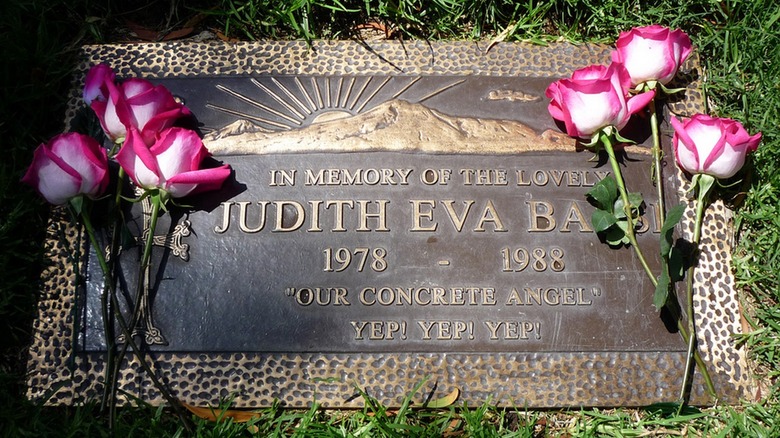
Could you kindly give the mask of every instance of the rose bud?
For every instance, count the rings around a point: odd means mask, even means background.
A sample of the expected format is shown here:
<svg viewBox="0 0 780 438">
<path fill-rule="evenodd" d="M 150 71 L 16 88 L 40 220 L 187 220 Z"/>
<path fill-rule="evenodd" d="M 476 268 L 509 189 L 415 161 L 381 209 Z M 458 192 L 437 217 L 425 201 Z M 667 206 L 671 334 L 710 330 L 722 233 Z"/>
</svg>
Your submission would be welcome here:
<svg viewBox="0 0 780 438">
<path fill-rule="evenodd" d="M 85 195 L 93 199 L 101 195 L 105 190 L 109 181 L 109 177 L 106 152 L 96 140 L 91 137 L 75 133 L 66 133 L 52 138 L 48 143 L 42 144 L 35 150 L 32 164 L 22 179 L 23 182 L 32 186 L 50 203 L 56 205 L 65 204 L 69 199 L 81 195 Z"/>
<path fill-rule="evenodd" d="M 657 81 L 664 85 L 670 82 L 677 73 L 680 66 L 688 57 L 692 50 L 691 41 L 687 34 L 679 30 L 674 30 L 658 25 L 634 28 L 627 32 L 622 32 L 616 42 L 616 49 L 612 54 L 612 60 L 623 64 L 630 76 L 632 86 L 651 81 Z"/>
<path fill-rule="evenodd" d="M 170 128 L 162 132 L 154 144 L 149 148 L 136 128 L 130 128 L 126 141 L 115 158 L 135 184 L 144 189 L 160 188 L 176 199 L 177 198 L 200 192 L 219 189 L 232 172 L 226 164 L 216 168 L 201 169 L 202 161 L 210 155 L 197 134 L 193 131 L 182 128 Z"/>
<path fill-rule="evenodd" d="M 645 107 L 654 96 L 654 92 L 645 92 L 632 97 L 627 97 L 630 79 L 620 64 L 614 62 L 608 67 L 597 65 L 575 71 L 570 79 L 562 79 L 551 84 L 546 91 L 546 96 L 551 99 L 548 110 L 554 119 L 564 122 L 567 134 L 571 136 L 586 139 L 608 126 L 615 126 L 619 131 L 627 124 L 630 116 Z"/>
<path fill-rule="evenodd" d="M 692 174 L 702 173 L 711 175 L 717 178 L 724 179 L 734 176 L 744 165 L 746 154 L 756 150 L 761 138 L 761 133 L 750 136 L 741 123 L 731 119 L 721 118 L 715 118 L 701 114 L 697 114 L 683 123 L 672 117 L 671 122 L 674 128 L 675 132 L 672 140 L 677 163 L 683 169 Z"/>
<path fill-rule="evenodd" d="M 108 97 L 106 101 L 94 100 L 91 105 L 97 115 L 106 134 L 115 142 L 125 138 L 130 127 L 137 129 L 147 145 L 151 145 L 154 141 L 157 134 L 169 127 L 180 117 L 191 114 L 189 110 L 175 99 L 165 87 L 160 85 L 156 86 L 145 80 L 136 78 L 131 78 L 118 85 L 110 81 L 105 82 L 108 92 Z"/>
</svg>

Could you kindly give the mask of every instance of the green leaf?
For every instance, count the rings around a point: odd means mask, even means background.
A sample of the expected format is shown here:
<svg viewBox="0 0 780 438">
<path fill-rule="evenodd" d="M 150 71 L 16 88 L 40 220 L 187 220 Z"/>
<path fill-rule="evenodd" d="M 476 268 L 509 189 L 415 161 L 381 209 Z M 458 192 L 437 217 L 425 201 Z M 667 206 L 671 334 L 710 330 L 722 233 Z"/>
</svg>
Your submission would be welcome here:
<svg viewBox="0 0 780 438">
<path fill-rule="evenodd" d="M 667 95 L 675 94 L 681 92 L 683 92 L 687 90 L 686 88 L 668 88 L 663 84 L 659 84 L 663 92 Z"/>
<path fill-rule="evenodd" d="M 636 142 L 630 139 L 624 137 L 619 134 L 619 132 L 615 132 L 615 134 L 614 136 L 617 141 L 621 143 L 628 144 L 636 144 Z"/>
<path fill-rule="evenodd" d="M 69 199 L 69 203 L 75 215 L 76 216 L 80 216 L 83 210 L 84 202 L 84 195 L 79 195 Z"/>
<path fill-rule="evenodd" d="M 653 303 L 657 311 L 660 311 L 665 304 L 667 300 L 669 291 L 671 284 L 671 279 L 667 271 L 666 266 L 663 266 L 657 284 L 654 294 L 653 299 Z"/>
<path fill-rule="evenodd" d="M 660 251 L 662 258 L 668 258 L 673 246 L 673 237 L 672 235 L 674 228 L 682 218 L 686 207 L 682 204 L 678 204 L 670 209 L 667 213 L 665 222 L 661 228 Z"/>
<path fill-rule="evenodd" d="M 633 193 L 628 193 L 629 202 L 631 203 L 631 206 L 633 210 L 639 211 L 644 201 L 643 197 L 641 193 L 635 193 L 637 192 Z"/>
<path fill-rule="evenodd" d="M 670 252 L 669 259 L 669 264 L 668 271 L 672 281 L 679 281 L 683 279 L 684 275 L 684 258 L 682 253 L 679 248 L 673 247 Z"/>
<path fill-rule="evenodd" d="M 638 214 L 640 208 L 644 201 L 641 193 L 629 193 L 628 196 L 631 209 L 632 213 L 632 219 L 636 219 L 639 215 Z M 624 205 L 622 198 L 618 198 L 614 203 L 614 207 L 615 216 L 622 219 L 627 217 L 625 212 Z"/>
<path fill-rule="evenodd" d="M 598 209 L 592 213 L 591 220 L 592 225 L 594 229 L 597 233 L 605 231 L 617 222 L 617 218 L 610 212 Z"/>
<path fill-rule="evenodd" d="M 601 145 L 600 141 L 600 137 L 597 133 L 592 136 L 590 140 L 586 143 L 581 143 L 583 147 L 584 147 L 593 151 L 594 152 L 598 153 L 600 149 Z"/>
<path fill-rule="evenodd" d="M 614 203 L 614 204 L 613 208 L 615 216 L 620 219 L 625 219 L 627 216 L 625 212 L 624 205 L 622 198 L 618 198 Z"/>
<path fill-rule="evenodd" d="M 629 242 L 623 227 L 621 227 L 621 223 L 625 225 L 625 221 L 617 222 L 615 226 L 610 227 L 606 232 L 604 236 L 607 243 L 611 246 L 619 246 L 622 244 L 628 244 Z"/>
<path fill-rule="evenodd" d="M 618 227 L 622 230 L 624 234 L 628 234 L 628 222 L 624 220 L 621 220 L 617 222 Z"/>
<path fill-rule="evenodd" d="M 618 196 L 617 184 L 614 178 L 611 175 L 606 177 L 594 185 L 586 194 L 591 202 L 598 208 L 609 212 L 613 212 L 613 205 Z"/>
<path fill-rule="evenodd" d="M 625 220 L 618 220 L 617 224 L 616 222 L 617 227 L 621 230 L 622 234 L 622 239 L 621 237 L 620 243 L 627 245 L 630 245 L 630 241 L 628 235 L 628 222 Z"/>
</svg>

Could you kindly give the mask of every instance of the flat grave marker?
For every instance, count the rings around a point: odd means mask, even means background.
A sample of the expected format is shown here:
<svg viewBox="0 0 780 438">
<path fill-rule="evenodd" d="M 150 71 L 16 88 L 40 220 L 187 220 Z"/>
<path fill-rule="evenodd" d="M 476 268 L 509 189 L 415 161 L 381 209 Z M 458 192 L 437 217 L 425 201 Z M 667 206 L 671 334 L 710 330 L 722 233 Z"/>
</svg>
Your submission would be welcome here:
<svg viewBox="0 0 780 438">
<path fill-rule="evenodd" d="M 138 332 L 154 368 L 176 398 L 194 405 L 213 405 L 232 395 L 238 407 L 268 406 L 277 398 L 284 406 L 301 407 L 316 401 L 328 407 L 358 407 L 357 386 L 386 404 L 397 404 L 426 376 L 438 395 L 460 390 L 462 399 L 473 405 L 490 399 L 499 404 L 530 407 L 635 406 L 677 399 L 687 347 L 669 319 L 652 306 L 653 288 L 630 248 L 610 248 L 592 231 L 586 191 L 611 172 L 608 165 L 561 133 L 547 112 L 546 85 L 580 67 L 608 60 L 609 48 L 594 46 L 405 42 L 368 45 L 355 42 L 270 42 L 239 44 L 173 43 L 85 47 L 82 73 L 99 61 L 113 66 L 121 78 L 138 76 L 166 86 L 189 107 L 215 161 L 231 164 L 235 174 L 221 191 L 191 198 L 191 207 L 172 209 L 158 224 L 151 285 Z M 30 360 L 29 397 L 38 398 L 54 390 L 50 403 L 77 403 L 100 394 L 106 346 L 100 314 L 101 275 L 94 256 L 67 222 L 55 213 L 51 222 L 50 257 Z M 739 310 L 729 272 L 730 242 L 728 209 L 716 203 L 709 213 L 702 246 L 707 268 L 696 275 L 696 306 L 699 344 L 722 401 L 737 401 L 750 386 L 743 354 L 730 336 L 740 331 Z M 628 186 L 645 194 L 646 208 L 639 240 L 657 271 L 659 228 L 645 132 L 637 125 L 632 132 L 641 144 L 626 148 L 623 164 Z M 119 377 L 123 390 L 154 403 L 162 398 L 129 357 Z M 701 107 L 696 63 L 686 65 L 687 93 L 664 110 L 688 115 Z M 671 163 L 667 132 L 664 183 L 669 203 L 686 202 L 686 182 Z M 691 398 L 695 404 L 711 403 L 697 371 Z M 123 254 L 127 290 L 133 290 L 134 251 Z M 129 226 L 139 234 L 147 222 L 141 205 L 130 215 Z M 87 279 L 77 283 L 70 249 L 84 248 L 77 268 Z M 74 120 L 82 105 L 75 90 L 68 120 Z M 693 222 L 689 213 L 682 226 L 684 237 Z"/>
</svg>

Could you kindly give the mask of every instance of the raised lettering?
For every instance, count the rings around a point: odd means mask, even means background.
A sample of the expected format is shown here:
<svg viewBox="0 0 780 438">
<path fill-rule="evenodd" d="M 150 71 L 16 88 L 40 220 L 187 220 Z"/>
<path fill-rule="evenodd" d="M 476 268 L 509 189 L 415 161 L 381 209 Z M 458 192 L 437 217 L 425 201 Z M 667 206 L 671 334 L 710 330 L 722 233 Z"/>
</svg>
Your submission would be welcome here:
<svg viewBox="0 0 780 438">
<path fill-rule="evenodd" d="M 433 225 L 423 226 L 421 221 L 424 219 L 433 222 L 433 211 L 436 202 L 432 200 L 409 200 L 413 207 L 413 227 L 408 231 L 436 231 L 438 224 L 434 222 Z M 424 210 L 422 209 L 428 207 Z"/>
<path fill-rule="evenodd" d="M 467 216 L 471 208 L 471 207 L 475 202 L 474 200 L 461 201 L 464 205 L 462 210 L 462 214 L 458 215 L 454 208 L 454 200 L 443 200 L 439 202 L 444 206 L 447 213 L 456 231 L 461 232 Z"/>
<path fill-rule="evenodd" d="M 354 209 L 354 202 L 351 200 L 332 200 L 325 203 L 326 210 L 332 206 L 335 206 L 334 213 L 334 223 L 332 231 L 337 232 L 344 232 L 347 230 L 344 226 L 344 206 Z"/>
<path fill-rule="evenodd" d="M 525 203 L 529 205 L 530 228 L 528 228 L 528 232 L 548 232 L 554 230 L 556 226 L 556 222 L 553 216 L 554 210 L 552 203 L 545 201 L 528 201 Z"/>
<path fill-rule="evenodd" d="M 497 340 L 499 339 L 497 333 L 498 329 L 500 328 L 501 324 L 500 322 L 495 322 L 487 320 L 488 321 L 484 321 L 484 323 L 487 327 L 490 332 L 490 336 L 489 339 L 492 340 Z"/>
<path fill-rule="evenodd" d="M 481 217 L 474 231 L 479 232 L 485 231 L 485 223 L 492 222 L 495 232 L 504 232 L 508 231 L 504 226 L 502 221 L 492 201 L 488 200 Z"/>
<path fill-rule="evenodd" d="M 274 203 L 276 210 L 276 219 L 274 232 L 289 232 L 294 231 L 300 228 L 304 222 L 305 218 L 305 211 L 302 205 L 297 201 L 275 201 Z M 293 223 L 285 227 L 285 221 L 286 217 L 293 217 Z"/>
<path fill-rule="evenodd" d="M 368 323 L 369 322 L 354 321 L 350 321 L 350 323 L 354 329 L 355 331 L 355 340 L 364 340 L 363 335 L 363 331 L 366 327 Z"/>
<path fill-rule="evenodd" d="M 221 204 L 223 208 L 223 217 L 221 225 L 217 225 L 214 229 L 215 233 L 220 234 L 224 233 L 229 229 L 230 221 L 230 212 L 233 202 L 227 201 Z"/>
<path fill-rule="evenodd" d="M 295 182 L 296 170 L 293 169 L 289 170 L 277 170 L 273 169 L 275 170 L 270 170 L 270 180 L 269 186 L 294 186 Z"/>
<path fill-rule="evenodd" d="M 268 204 L 267 200 L 256 203 L 260 206 L 258 225 L 254 228 L 250 228 L 247 224 L 247 210 L 248 206 L 252 202 L 246 201 L 236 202 L 239 206 L 239 229 L 245 233 L 255 233 L 260 231 L 264 228 L 266 220 L 266 207 Z"/>
<path fill-rule="evenodd" d="M 368 226 L 368 219 L 372 218 L 377 220 L 377 228 L 373 231 L 390 231 L 387 227 L 386 208 L 387 204 L 391 201 L 387 200 L 368 201 L 366 200 L 358 200 L 359 220 L 359 225 L 356 231 L 372 231 Z M 377 204 L 378 211 L 374 213 L 368 213 L 368 205 L 374 202 Z"/>
<path fill-rule="evenodd" d="M 589 225 L 576 201 L 572 201 L 569 207 L 566 217 L 562 226 L 560 229 L 561 232 L 571 232 L 570 225 L 573 224 L 578 224 L 580 232 L 585 232 L 592 233 L 593 229 Z"/>
<path fill-rule="evenodd" d="M 416 321 L 419 327 L 423 330 L 423 334 L 422 339 L 425 340 L 431 340 L 431 328 L 432 330 L 434 324 L 433 322 L 423 321 Z"/>
</svg>

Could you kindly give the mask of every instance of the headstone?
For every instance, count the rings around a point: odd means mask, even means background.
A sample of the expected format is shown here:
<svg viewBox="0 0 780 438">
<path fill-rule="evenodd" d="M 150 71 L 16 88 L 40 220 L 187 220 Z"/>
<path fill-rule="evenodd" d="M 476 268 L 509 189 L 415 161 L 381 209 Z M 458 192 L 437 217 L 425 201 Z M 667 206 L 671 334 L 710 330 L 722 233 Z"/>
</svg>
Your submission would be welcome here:
<svg viewBox="0 0 780 438">
<path fill-rule="evenodd" d="M 531 407 L 630 406 L 677 400 L 682 382 L 686 345 L 670 318 L 652 307 L 653 287 L 630 248 L 610 248 L 592 231 L 586 191 L 611 172 L 608 164 L 561 133 L 547 112 L 546 85 L 582 66 L 608 62 L 609 47 L 596 46 L 405 42 L 360 43 L 344 42 L 222 44 L 171 43 L 85 47 L 81 74 L 99 61 L 113 66 L 120 78 L 143 77 L 167 87 L 191 109 L 214 160 L 232 165 L 235 174 L 221 191 L 187 199 L 189 206 L 171 209 L 159 222 L 141 322 L 136 328 L 155 371 L 176 398 L 194 405 L 214 404 L 230 396 L 238 407 L 268 406 L 278 399 L 284 406 L 301 407 L 316 401 L 332 408 L 362 404 L 357 387 L 386 404 L 395 405 L 426 377 L 433 397 L 460 389 L 461 401 Z M 101 394 L 106 346 L 100 310 L 101 272 L 82 235 L 55 211 L 50 230 L 51 269 L 47 270 L 30 362 L 29 396 L 53 403 L 78 403 Z M 740 314 L 730 274 L 730 215 L 718 202 L 708 212 L 695 291 L 699 347 L 723 402 L 737 401 L 750 387 L 744 355 L 734 344 L 733 334 L 740 332 Z M 644 193 L 647 207 L 638 239 L 655 271 L 659 268 L 657 202 L 650 176 L 649 133 L 641 120 L 627 132 L 640 143 L 623 150 L 624 173 L 631 190 Z M 688 62 L 680 82 L 689 89 L 660 113 L 690 114 L 702 110 L 698 65 Z M 163 399 L 130 356 L 119 375 L 122 390 L 155 404 Z M 669 129 L 664 125 L 664 184 L 668 204 L 688 203 L 686 181 L 670 160 Z M 122 307 L 126 313 L 134 298 L 137 249 L 122 254 Z M 127 219 L 138 236 L 149 223 L 141 205 Z M 695 404 L 711 404 L 697 371 L 691 399 Z M 80 111 L 79 85 L 75 87 L 68 121 Z M 692 216 L 688 210 L 680 238 L 690 238 Z"/>
</svg>

